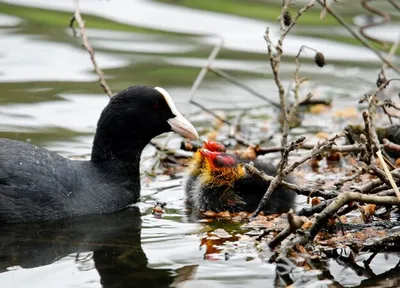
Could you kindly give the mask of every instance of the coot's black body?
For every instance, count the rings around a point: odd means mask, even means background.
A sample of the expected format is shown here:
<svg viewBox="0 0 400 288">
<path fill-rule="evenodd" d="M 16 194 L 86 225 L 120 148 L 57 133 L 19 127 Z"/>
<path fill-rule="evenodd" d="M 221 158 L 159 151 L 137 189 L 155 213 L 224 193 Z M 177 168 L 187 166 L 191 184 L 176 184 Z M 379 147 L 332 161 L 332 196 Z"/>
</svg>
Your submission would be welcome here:
<svg viewBox="0 0 400 288">
<path fill-rule="evenodd" d="M 0 222 L 22 222 L 38 220 L 57 219 L 87 214 L 113 212 L 138 201 L 140 194 L 139 167 L 139 154 L 137 160 L 125 163 L 115 160 L 96 163 L 89 161 L 72 161 L 50 151 L 22 142 L 4 139 L 0 139 L 0 194 Z"/>
<path fill-rule="evenodd" d="M 5 139 L 0 139 L 0 222 L 29 222 L 43 220 L 52 220 L 88 214 L 107 213 L 122 209 L 138 201 L 140 194 L 140 184 L 139 163 L 142 150 L 153 137 L 172 130 L 192 139 L 197 138 L 197 133 L 194 128 L 176 109 L 168 93 L 161 88 L 152 88 L 144 86 L 135 86 L 122 91 L 113 97 L 103 111 L 99 120 L 93 144 L 91 161 L 72 161 L 50 151 L 22 142 Z"/>
<path fill-rule="evenodd" d="M 218 182 L 219 172 L 209 174 L 212 176 L 204 180 L 200 175 L 195 188 L 188 191 L 189 197 L 188 205 L 192 210 L 199 211 L 213 211 L 217 212 L 224 211 L 237 212 L 242 211 L 253 212 L 257 207 L 261 199 L 269 187 L 269 183 L 267 183 L 259 177 L 248 174 L 239 169 L 243 169 L 239 164 L 242 162 L 250 162 L 230 155 L 227 156 L 234 158 L 234 162 L 228 163 L 221 163 L 225 169 L 236 169 L 231 182 L 222 184 Z M 262 210 L 266 214 L 287 212 L 295 206 L 296 193 L 279 185 L 275 190 Z M 269 175 L 275 176 L 277 171 L 275 167 L 271 164 L 260 160 L 254 160 L 255 167 Z M 221 153 L 225 158 L 227 154 Z M 292 181 L 289 177 L 286 181 Z"/>
</svg>

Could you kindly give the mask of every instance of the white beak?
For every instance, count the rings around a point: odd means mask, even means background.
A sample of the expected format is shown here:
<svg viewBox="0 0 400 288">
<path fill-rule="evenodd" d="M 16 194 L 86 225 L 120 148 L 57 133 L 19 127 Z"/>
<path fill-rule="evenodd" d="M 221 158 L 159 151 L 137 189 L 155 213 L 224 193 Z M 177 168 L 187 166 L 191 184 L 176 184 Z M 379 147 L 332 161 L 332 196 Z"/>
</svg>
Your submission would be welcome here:
<svg viewBox="0 0 400 288">
<path fill-rule="evenodd" d="M 182 136 L 192 140 L 197 140 L 199 137 L 197 132 L 193 125 L 185 118 L 180 114 L 179 115 L 173 118 L 168 119 L 167 121 L 170 125 L 172 130 L 173 131 L 181 135 Z"/>
</svg>

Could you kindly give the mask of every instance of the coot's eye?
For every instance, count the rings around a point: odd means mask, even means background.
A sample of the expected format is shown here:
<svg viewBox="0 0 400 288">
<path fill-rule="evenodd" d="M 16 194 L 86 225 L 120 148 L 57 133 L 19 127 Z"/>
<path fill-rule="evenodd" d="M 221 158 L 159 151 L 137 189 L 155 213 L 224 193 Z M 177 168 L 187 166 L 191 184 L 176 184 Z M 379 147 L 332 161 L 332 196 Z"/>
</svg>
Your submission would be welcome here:
<svg viewBox="0 0 400 288">
<path fill-rule="evenodd" d="M 155 111 L 159 110 L 160 106 L 159 103 L 154 103 L 153 106 L 153 110 Z"/>
</svg>

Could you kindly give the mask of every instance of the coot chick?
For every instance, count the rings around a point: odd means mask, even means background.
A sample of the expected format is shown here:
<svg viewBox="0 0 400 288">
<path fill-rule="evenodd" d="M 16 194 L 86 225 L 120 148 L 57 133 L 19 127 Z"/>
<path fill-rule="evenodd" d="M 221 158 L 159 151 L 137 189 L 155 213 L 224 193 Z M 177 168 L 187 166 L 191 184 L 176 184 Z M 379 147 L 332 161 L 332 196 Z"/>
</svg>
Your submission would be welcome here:
<svg viewBox="0 0 400 288">
<path fill-rule="evenodd" d="M 241 160 L 231 155 L 219 152 L 213 152 L 201 148 L 200 153 L 204 156 L 205 164 L 201 170 L 195 193 L 193 193 L 192 208 L 198 211 L 205 211 L 209 210 L 217 212 L 222 211 L 236 212 L 241 211 L 253 212 L 257 207 L 261 199 L 270 185 L 258 177 L 247 174 L 244 169 Z M 278 186 L 262 210 L 265 214 L 286 212 L 293 208 L 296 195 L 294 191 Z M 276 169 L 273 165 L 256 159 L 254 162 L 255 167 L 269 175 L 276 176 Z"/>
<path fill-rule="evenodd" d="M 186 201 L 189 206 L 191 206 L 192 196 L 194 194 L 199 177 L 204 164 L 205 164 L 205 160 L 203 155 L 200 151 L 200 149 L 206 149 L 210 151 L 217 152 L 225 152 L 226 150 L 225 146 L 221 143 L 209 140 L 205 140 L 203 144 L 202 148 L 198 149 L 193 155 L 192 159 L 187 172 L 187 176 L 185 180 L 184 187 L 185 192 L 186 196 Z"/>
<path fill-rule="evenodd" d="M 391 125 L 387 127 L 376 127 L 376 131 L 378 140 L 382 143 L 385 138 L 391 142 L 400 145 L 400 125 Z M 360 135 L 363 134 L 365 135 L 365 128 L 361 125 L 347 125 L 345 128 L 347 141 L 349 144 L 353 144 L 356 142 L 361 143 Z M 396 159 L 400 157 L 400 153 L 396 150 L 385 148 L 385 152 L 392 158 Z"/>
<path fill-rule="evenodd" d="M 140 177 L 139 164 L 142 151 L 152 138 L 165 132 L 174 131 L 183 136 L 192 139 L 197 139 L 198 135 L 194 127 L 178 111 L 168 93 L 162 88 L 154 88 L 143 86 L 134 86 L 120 92 L 112 98 L 102 112 L 98 121 L 96 133 L 94 139 L 90 161 L 73 161 L 42 148 L 36 147 L 27 143 L 5 139 L 0 139 L 0 222 L 6 223 L 27 222 L 59 219 L 89 214 L 110 213 L 124 208 L 133 203 L 137 202 L 140 196 Z"/>
</svg>

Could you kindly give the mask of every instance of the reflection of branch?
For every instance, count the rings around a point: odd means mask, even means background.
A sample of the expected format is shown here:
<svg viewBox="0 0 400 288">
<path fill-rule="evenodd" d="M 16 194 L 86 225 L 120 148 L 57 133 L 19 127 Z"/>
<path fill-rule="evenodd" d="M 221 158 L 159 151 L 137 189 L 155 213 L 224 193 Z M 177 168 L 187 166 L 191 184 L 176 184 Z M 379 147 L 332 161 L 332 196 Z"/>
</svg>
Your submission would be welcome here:
<svg viewBox="0 0 400 288">
<path fill-rule="evenodd" d="M 242 88 L 257 97 L 267 102 L 273 106 L 279 108 L 280 106 L 279 104 L 267 98 L 263 95 L 255 91 L 255 90 L 236 79 L 232 76 L 218 69 L 210 67 L 206 68 L 211 72 L 212 72 L 218 76 Z"/>
<path fill-rule="evenodd" d="M 81 16 L 79 6 L 79 0 L 75 0 L 76 8 L 75 15 L 71 18 L 70 25 L 72 29 L 75 36 L 75 30 L 73 27 L 75 20 L 78 24 L 80 31 L 81 36 L 82 44 L 86 49 L 89 53 L 96 73 L 98 74 L 99 78 L 99 82 L 104 91 L 109 97 L 113 97 L 113 94 L 111 90 L 107 84 L 105 80 L 104 74 L 100 68 L 99 67 L 96 60 L 94 50 L 93 48 L 88 41 L 88 38 L 86 34 L 85 23 Z"/>
<path fill-rule="evenodd" d="M 400 5 L 394 0 L 388 0 L 392 5 L 393 6 L 399 11 L 400 11 Z"/>
<path fill-rule="evenodd" d="M 366 38 L 370 40 L 378 43 L 381 45 L 385 48 L 387 45 L 387 43 L 378 39 L 368 36 L 365 32 L 366 29 L 376 26 L 385 24 L 389 22 L 391 18 L 389 13 L 380 10 L 374 7 L 370 6 L 368 2 L 370 2 L 373 0 L 361 0 L 361 6 L 367 10 L 372 13 L 380 16 L 383 18 L 381 22 L 375 23 L 374 21 L 359 28 L 360 34 Z"/>
<path fill-rule="evenodd" d="M 298 229 L 304 224 L 304 220 L 300 217 L 295 215 L 294 216 L 292 212 L 289 212 L 287 216 L 288 216 L 288 223 L 289 225 L 271 240 L 268 244 L 269 248 L 273 250 L 285 239 L 291 234 L 293 233 Z"/>
<path fill-rule="evenodd" d="M 351 175 L 346 177 L 342 177 L 342 178 L 335 181 L 334 184 L 337 188 L 343 187 L 344 183 L 349 182 L 354 180 L 360 176 L 368 171 L 368 167 L 364 168 L 360 168 L 356 167 L 354 168 L 358 168 L 358 171 Z"/>
<path fill-rule="evenodd" d="M 361 42 L 363 46 L 367 47 L 369 49 L 375 54 L 377 55 L 379 59 L 393 69 L 399 74 L 400 74 L 400 67 L 397 66 L 383 57 L 379 51 L 374 48 L 366 41 L 362 38 L 355 32 L 353 30 L 344 20 L 344 19 L 331 8 L 326 6 L 326 10 L 347 30 L 351 33 L 353 37 L 354 37 Z M 323 1 L 319 0 L 317 0 L 320 5 L 324 6 L 324 5 Z"/>
<path fill-rule="evenodd" d="M 219 53 L 224 43 L 223 39 L 219 37 L 219 41 L 211 52 L 207 60 L 207 64 L 201 69 L 196 79 L 195 80 L 189 93 L 190 103 L 196 106 L 212 115 L 216 118 L 225 123 L 230 125 L 229 121 L 224 119 L 194 100 L 194 97 L 195 93 L 199 87 L 206 75 L 208 71 L 208 67 L 211 67 L 212 63 L 215 59 Z"/>
</svg>

